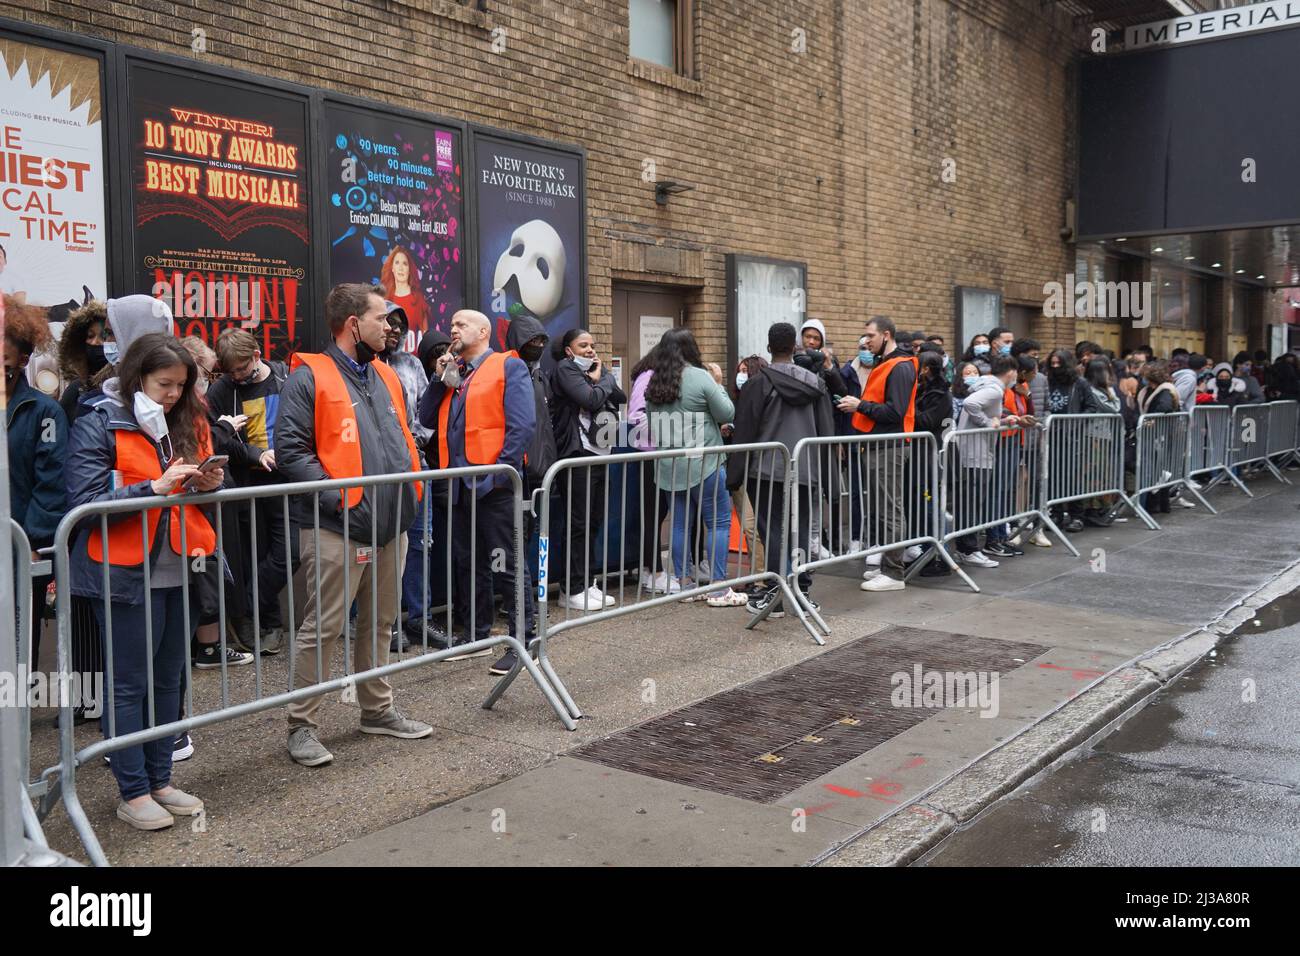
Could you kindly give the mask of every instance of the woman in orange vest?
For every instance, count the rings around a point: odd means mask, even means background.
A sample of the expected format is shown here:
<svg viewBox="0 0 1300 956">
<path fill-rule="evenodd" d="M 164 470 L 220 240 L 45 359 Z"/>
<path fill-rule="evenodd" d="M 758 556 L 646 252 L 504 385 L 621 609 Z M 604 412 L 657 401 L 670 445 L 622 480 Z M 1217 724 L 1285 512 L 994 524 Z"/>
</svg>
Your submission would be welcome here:
<svg viewBox="0 0 1300 956">
<path fill-rule="evenodd" d="M 106 537 L 97 514 L 80 523 L 71 551 L 71 593 L 91 598 L 104 642 L 111 707 L 100 720 L 106 737 L 118 737 L 176 720 L 189 642 L 199 618 L 196 604 L 185 620 L 183 590 L 187 580 L 185 552 L 192 561 L 212 560 L 216 534 L 198 507 L 174 505 L 149 508 L 143 528 L 140 509 L 108 517 Z M 118 377 L 104 383 L 102 396 L 76 420 L 71 436 L 67 470 L 69 504 L 150 499 L 182 493 L 188 482 L 196 492 L 220 488 L 224 475 L 220 467 L 201 473 L 197 466 L 212 452 L 206 413 L 195 386 L 199 374 L 193 358 L 172 336 L 155 333 L 142 336 L 129 347 L 118 368 Z M 203 811 L 201 800 L 170 786 L 174 735 L 114 752 L 110 763 L 122 797 L 117 816 L 138 829 L 152 830 L 172 826 L 173 816 L 193 816 Z M 153 714 L 146 712 L 152 691 Z"/>
</svg>

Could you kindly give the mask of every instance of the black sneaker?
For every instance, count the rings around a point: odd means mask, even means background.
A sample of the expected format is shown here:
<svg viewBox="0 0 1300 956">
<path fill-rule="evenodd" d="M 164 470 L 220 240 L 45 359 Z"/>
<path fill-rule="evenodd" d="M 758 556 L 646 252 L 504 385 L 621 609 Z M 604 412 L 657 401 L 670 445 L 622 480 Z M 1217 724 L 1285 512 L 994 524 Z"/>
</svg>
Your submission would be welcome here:
<svg viewBox="0 0 1300 956">
<path fill-rule="evenodd" d="M 192 740 L 189 734 L 185 733 L 178 736 L 175 741 L 172 758 L 174 763 L 190 759 L 194 753 L 194 748 Z"/>
<path fill-rule="evenodd" d="M 761 614 L 770 607 L 774 608 L 768 615 L 768 619 L 779 619 L 785 616 L 780 596 L 780 588 L 771 587 L 751 596 L 747 602 L 747 608 L 750 613 L 756 615 Z"/>
<path fill-rule="evenodd" d="M 1012 548 L 1004 542 L 994 542 L 992 543 L 987 543 L 982 550 L 987 555 L 991 555 L 995 557 L 1003 558 L 1015 556 L 1024 553 Z"/>
<path fill-rule="evenodd" d="M 1083 518 L 1083 522 L 1089 526 L 1101 528 L 1110 528 L 1114 522 L 1114 518 L 1109 514 L 1094 510 L 1084 511 Z"/>
<path fill-rule="evenodd" d="M 426 642 L 431 649 L 438 650 L 446 648 L 450 643 L 446 634 L 442 629 L 431 623 L 422 625 L 421 620 L 417 618 L 413 621 L 408 620 L 404 627 L 405 636 L 411 645 L 422 648 Z"/>
<path fill-rule="evenodd" d="M 513 649 L 508 648 L 501 658 L 496 661 L 489 669 L 490 675 L 501 676 L 509 674 L 517 664 L 518 658 Z M 532 643 L 529 647 L 529 655 L 536 661 L 536 644 Z"/>
<path fill-rule="evenodd" d="M 389 647 L 390 653 L 399 653 L 405 651 L 411 646 L 411 642 L 406 635 L 403 629 L 399 627 L 396 624 L 392 626 Z"/>
<path fill-rule="evenodd" d="M 215 644 L 197 644 L 192 659 L 194 669 L 216 669 L 221 667 L 223 662 L 222 646 L 219 642 Z M 251 664 L 255 655 L 237 650 L 227 645 L 224 652 L 224 662 L 227 667 Z"/>
<path fill-rule="evenodd" d="M 918 576 L 923 577 L 941 577 L 950 575 L 952 571 L 942 559 L 935 557 L 918 572 Z"/>
</svg>

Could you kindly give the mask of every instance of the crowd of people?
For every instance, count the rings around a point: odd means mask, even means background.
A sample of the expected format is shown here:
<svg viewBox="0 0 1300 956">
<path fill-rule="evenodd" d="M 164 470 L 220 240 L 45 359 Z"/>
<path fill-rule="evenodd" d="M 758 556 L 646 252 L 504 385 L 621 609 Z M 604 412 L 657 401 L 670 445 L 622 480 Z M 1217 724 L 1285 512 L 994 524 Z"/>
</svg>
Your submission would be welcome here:
<svg viewBox="0 0 1300 956">
<path fill-rule="evenodd" d="M 190 670 L 225 669 L 291 649 L 294 689 L 327 680 L 336 646 L 350 633 L 353 673 L 372 670 L 412 645 L 449 649 L 448 661 L 490 655 L 500 601 L 512 636 L 534 652 L 539 595 L 539 535 L 556 538 L 548 568 L 558 610 L 590 614 L 613 607 L 612 575 L 633 574 L 637 592 L 780 616 L 781 590 L 767 579 L 740 589 L 731 561 L 733 521 L 749 561 L 749 578 L 799 563 L 797 584 L 813 608 L 809 563 L 861 552 L 865 592 L 899 591 L 910 563 L 925 559 L 925 576 L 951 572 L 911 538 L 942 537 L 927 502 L 939 492 L 908 441 L 828 444 L 787 476 L 789 456 L 746 452 L 744 446 L 847 436 L 933 434 L 937 449 L 954 428 L 971 432 L 957 447 L 960 467 L 947 470 L 953 501 L 978 502 L 994 518 L 1010 514 L 1036 476 L 1041 424 L 1053 414 L 1121 415 L 1130 433 L 1142 414 L 1300 397 L 1296 356 L 1237 355 L 1230 364 L 1179 349 L 1165 360 L 1144 346 L 1120 357 L 1089 341 L 1050 352 L 1002 327 L 976 337 L 956 360 L 940 335 L 903 332 L 883 315 L 867 320 L 854 357 L 840 364 L 819 319 L 770 326 L 765 356 L 744 356 L 730 376 L 704 359 L 691 330 L 674 327 L 621 381 L 590 330 L 572 328 L 554 341 L 530 314 L 516 316 L 500 339 L 488 316 L 467 308 L 452 315 L 449 334 L 425 326 L 382 286 L 336 285 L 323 304 L 330 340 L 321 353 L 296 353 L 288 365 L 265 358 L 250 332 L 227 328 L 211 343 L 177 337 L 166 304 L 144 295 L 92 302 L 70 316 L 57 347 L 66 390 L 58 402 L 33 389 L 22 374 L 29 358 L 52 343 L 42 310 L 7 299 L 5 353 L 12 513 L 36 549 L 51 545 L 62 515 L 82 503 L 168 498 L 176 503 L 80 522 L 71 538 L 69 594 L 74 671 L 113 670 L 113 706 L 101 717 L 104 733 L 117 737 L 181 717 Z M 194 753 L 185 734 L 112 753 L 122 821 L 154 830 L 202 810 L 202 801 L 171 785 L 172 762 Z M 989 569 L 1025 553 L 1021 544 L 1051 547 L 1041 528 L 1023 539 L 1011 524 L 946 514 L 941 521 L 979 529 L 957 536 L 955 555 L 966 566 Z M 308 495 L 265 495 L 206 506 L 187 504 L 181 494 L 347 478 L 401 476 L 430 469 L 463 469 L 453 477 L 424 481 L 389 480 Z M 373 678 L 355 684 L 361 732 L 410 739 L 428 737 L 433 728 L 398 711 L 387 679 Z M 321 766 L 334 758 L 319 738 L 320 695 L 287 706 L 287 751 L 302 766 Z M 567 461 L 552 489 L 563 530 L 543 529 L 525 507 L 527 561 L 515 562 L 516 486 L 527 503 L 556 461 Z M 1053 517 L 1067 533 L 1114 521 L 1112 501 L 1074 502 Z M 614 490 L 607 483 L 609 454 L 624 449 L 683 452 L 644 461 Z M 281 602 L 296 572 L 307 594 L 289 635 Z M 637 540 L 635 559 L 610 561 L 610 536 Z M 508 649 L 488 670 L 512 675 L 523 663 Z M 1167 512 L 1174 497 L 1166 489 L 1147 496 L 1150 510 Z M 32 598 L 42 607 L 48 579 L 36 580 Z M 30 658 L 39 656 L 39 614 Z"/>
</svg>

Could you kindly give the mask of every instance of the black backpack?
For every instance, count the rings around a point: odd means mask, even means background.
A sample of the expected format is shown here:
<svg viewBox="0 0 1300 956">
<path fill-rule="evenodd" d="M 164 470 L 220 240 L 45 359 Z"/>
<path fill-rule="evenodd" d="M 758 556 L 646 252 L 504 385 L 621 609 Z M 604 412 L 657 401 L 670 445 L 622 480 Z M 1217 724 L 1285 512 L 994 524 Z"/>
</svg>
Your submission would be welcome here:
<svg viewBox="0 0 1300 956">
<path fill-rule="evenodd" d="M 549 384 L 545 375 L 540 368 L 530 370 L 535 398 L 536 426 L 532 441 L 526 452 L 525 463 L 525 477 L 530 488 L 536 488 L 540 486 L 546 473 L 558 458 L 557 445 L 552 425 L 549 404 Z"/>
</svg>

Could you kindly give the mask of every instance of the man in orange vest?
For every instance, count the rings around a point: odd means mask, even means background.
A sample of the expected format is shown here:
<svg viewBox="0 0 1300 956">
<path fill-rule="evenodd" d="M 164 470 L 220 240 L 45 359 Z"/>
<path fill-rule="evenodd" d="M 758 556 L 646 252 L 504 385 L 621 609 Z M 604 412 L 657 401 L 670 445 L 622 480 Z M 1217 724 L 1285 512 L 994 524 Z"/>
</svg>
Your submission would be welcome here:
<svg viewBox="0 0 1300 956">
<path fill-rule="evenodd" d="M 856 432 L 875 435 L 899 434 L 913 431 L 918 362 L 909 347 L 896 343 L 896 325 L 885 316 L 874 316 L 866 325 L 864 337 L 868 348 L 876 357 L 860 398 L 849 395 L 840 399 L 837 406 L 840 411 L 852 414 L 852 425 Z M 853 537 L 861 536 L 865 545 L 905 540 L 908 534 L 904 503 L 910 490 L 906 448 L 892 443 L 864 445 L 861 467 L 863 471 L 863 491 L 867 496 L 864 518 L 869 521 L 873 511 L 876 518 L 876 529 L 855 529 Z M 869 591 L 903 590 L 902 572 L 904 555 L 898 548 L 880 555 L 869 555 L 861 589 Z"/>
<path fill-rule="evenodd" d="M 451 349 L 437 360 L 430 383 L 419 403 L 419 422 L 435 430 L 440 469 L 502 463 L 511 465 L 523 478 L 526 452 L 532 442 L 536 425 L 535 391 L 527 363 L 515 353 L 492 350 L 492 323 L 482 312 L 461 309 L 451 317 Z M 493 573 L 506 597 L 511 634 L 516 634 L 514 500 L 511 478 L 504 473 L 462 478 L 452 483 L 450 502 L 453 519 L 453 552 L 457 573 L 455 602 L 465 634 L 454 643 L 463 645 L 488 639 L 494 616 Z M 519 572 L 525 574 L 525 641 L 534 637 L 533 606 L 525 568 Z M 511 652 L 491 667 L 491 673 L 508 673 L 517 665 Z M 448 659 L 457 660 L 490 654 L 490 648 L 477 648 Z"/>
<path fill-rule="evenodd" d="M 387 329 L 384 288 L 362 284 L 336 285 L 326 298 L 325 312 L 333 340 L 322 353 L 297 353 L 281 393 L 274 439 L 277 469 L 290 482 L 408 473 L 422 470 L 401 385 L 394 371 L 375 358 L 384 348 Z M 296 639 L 293 667 L 295 689 L 328 680 L 333 651 L 347 624 L 349 609 L 355 599 L 358 605 L 353 673 L 358 673 L 388 663 L 391 628 L 398 619 L 407 535 L 422 493 L 419 483 L 396 483 L 321 492 L 302 506 L 301 554 L 308 598 Z M 394 707 L 391 685 L 380 677 L 356 684 L 362 732 L 414 739 L 430 736 L 431 726 L 402 716 Z M 328 763 L 334 758 L 317 737 L 316 713 L 322 698 L 318 695 L 288 705 L 290 755 L 305 767 Z M 312 530 L 318 509 L 319 533 Z"/>
</svg>

